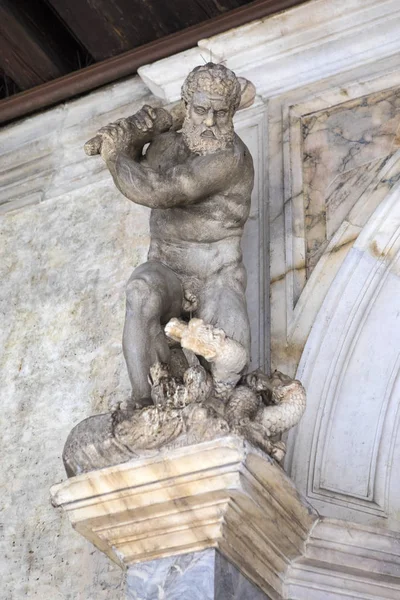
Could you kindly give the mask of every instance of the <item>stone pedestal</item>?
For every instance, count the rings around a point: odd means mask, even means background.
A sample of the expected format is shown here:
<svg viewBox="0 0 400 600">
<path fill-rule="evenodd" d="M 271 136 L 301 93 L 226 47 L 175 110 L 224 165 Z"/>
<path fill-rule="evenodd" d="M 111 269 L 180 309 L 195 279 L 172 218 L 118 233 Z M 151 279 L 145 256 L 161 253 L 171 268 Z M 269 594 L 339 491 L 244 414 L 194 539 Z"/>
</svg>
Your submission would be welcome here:
<svg viewBox="0 0 400 600">
<path fill-rule="evenodd" d="M 272 459 L 236 437 L 232 436 L 178 449 L 77 476 L 52 488 L 53 505 L 64 508 L 76 530 L 126 570 L 128 600 L 284 600 L 348 600 L 349 596 L 374 600 L 397 600 L 400 596 L 400 535 L 349 522 L 320 518 L 315 511 L 298 493 L 292 482 Z"/>
<path fill-rule="evenodd" d="M 65 509 L 75 529 L 123 567 L 198 551 L 214 547 L 236 568 L 271 599 L 282 598 L 284 575 L 292 561 L 303 554 L 305 540 L 317 517 L 311 506 L 302 502 L 293 484 L 280 467 L 269 457 L 236 437 L 226 437 L 214 441 L 177 449 L 169 452 L 80 475 L 52 488 L 52 503 Z"/>
</svg>

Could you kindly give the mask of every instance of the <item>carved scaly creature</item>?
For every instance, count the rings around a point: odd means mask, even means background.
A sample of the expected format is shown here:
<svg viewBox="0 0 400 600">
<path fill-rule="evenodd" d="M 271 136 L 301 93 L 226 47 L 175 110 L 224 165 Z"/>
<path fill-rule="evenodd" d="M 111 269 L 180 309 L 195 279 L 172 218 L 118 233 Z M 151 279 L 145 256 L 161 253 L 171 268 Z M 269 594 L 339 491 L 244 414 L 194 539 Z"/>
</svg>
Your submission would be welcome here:
<svg viewBox="0 0 400 600">
<path fill-rule="evenodd" d="M 282 462 L 285 452 L 285 444 L 281 441 L 275 442 L 271 439 L 287 431 L 299 422 L 305 410 L 306 404 L 306 393 L 301 383 L 278 371 L 273 372 L 271 378 L 259 371 L 255 371 L 244 378 L 245 385 L 240 385 L 234 390 L 225 410 L 225 417 L 231 429 L 243 436 L 252 443 L 258 446 L 277 460 Z"/>
</svg>

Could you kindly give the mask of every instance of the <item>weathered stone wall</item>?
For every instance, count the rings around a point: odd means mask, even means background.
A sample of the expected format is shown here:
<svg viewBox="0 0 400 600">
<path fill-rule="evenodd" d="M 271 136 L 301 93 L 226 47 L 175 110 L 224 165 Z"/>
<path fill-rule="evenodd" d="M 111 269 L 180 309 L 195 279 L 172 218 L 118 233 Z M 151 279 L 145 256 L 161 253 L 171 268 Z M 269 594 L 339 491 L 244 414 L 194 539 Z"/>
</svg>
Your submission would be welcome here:
<svg viewBox="0 0 400 600">
<path fill-rule="evenodd" d="M 0 216 L 1 331 L 0 336 L 0 435 L 3 441 L 0 481 L 1 497 L 0 501 L 4 543 L 0 564 L 1 598 L 8 600 L 43 598 L 51 600 L 118 600 L 123 597 L 121 570 L 72 530 L 65 517 L 50 505 L 49 487 L 65 478 L 61 457 L 64 442 L 72 427 L 87 416 L 107 409 L 107 404 L 124 399 L 129 394 L 129 383 L 122 355 L 121 340 L 124 315 L 124 286 L 133 268 L 145 258 L 148 241 L 148 211 L 129 202 L 114 189 L 106 172 L 100 174 L 101 158 L 86 159 L 81 145 L 100 124 L 117 117 L 109 111 L 98 124 L 95 113 L 119 105 L 118 115 L 135 111 L 146 100 L 144 87 L 137 78 L 131 81 L 79 100 L 3 130 L 0 135 L 1 161 L 3 168 L 3 199 L 8 192 L 9 208 L 25 205 Z M 33 171 L 27 184 L 26 177 L 32 161 L 42 160 L 38 178 Z M 85 177 L 80 177 L 83 162 L 86 166 L 88 180 L 93 172 L 98 182 L 85 184 Z M 52 149 L 47 158 L 39 155 L 38 146 Z M 57 162 L 51 154 L 63 150 Z M 47 160 L 50 175 L 45 171 L 43 160 Z"/>
</svg>

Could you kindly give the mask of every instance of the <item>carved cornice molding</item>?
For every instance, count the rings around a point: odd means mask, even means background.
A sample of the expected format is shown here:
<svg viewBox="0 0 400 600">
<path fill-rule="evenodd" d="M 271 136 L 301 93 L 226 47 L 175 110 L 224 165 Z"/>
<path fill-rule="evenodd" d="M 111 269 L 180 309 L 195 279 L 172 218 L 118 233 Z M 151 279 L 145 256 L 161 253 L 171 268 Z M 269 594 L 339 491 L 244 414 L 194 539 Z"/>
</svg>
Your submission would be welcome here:
<svg viewBox="0 0 400 600">
<path fill-rule="evenodd" d="M 229 437 L 159 454 L 153 457 L 130 462 L 75 477 L 52 488 L 53 505 L 63 508 L 75 529 L 123 567 L 139 562 L 201 550 L 210 547 L 216 548 L 246 576 L 274 600 L 320 600 L 327 597 L 342 599 L 357 597 L 378 600 L 398 598 L 400 590 L 400 535 L 343 521 L 319 519 L 315 511 L 299 494 L 291 481 L 272 459 L 235 437 Z"/>
<path fill-rule="evenodd" d="M 362 600 L 398 600 L 400 593 L 400 535 L 381 529 L 361 526 L 345 521 L 323 519 L 314 528 L 307 543 L 304 556 L 293 563 L 287 574 L 285 582 L 286 597 L 292 600 L 321 600 L 327 598 L 338 600 L 347 600 L 352 597 Z"/>
<path fill-rule="evenodd" d="M 395 54 L 400 50 L 400 39 L 398 35 L 400 24 L 400 7 L 397 0 L 316 0 L 310 4 L 301 5 L 283 13 L 253 22 L 198 42 L 198 47 L 141 67 L 138 73 L 154 94 L 166 101 L 174 101 L 179 97 L 180 87 L 188 72 L 197 64 L 201 64 L 206 60 L 221 61 L 239 75 L 246 77 L 256 85 L 257 92 L 265 99 L 287 91 Z"/>
</svg>

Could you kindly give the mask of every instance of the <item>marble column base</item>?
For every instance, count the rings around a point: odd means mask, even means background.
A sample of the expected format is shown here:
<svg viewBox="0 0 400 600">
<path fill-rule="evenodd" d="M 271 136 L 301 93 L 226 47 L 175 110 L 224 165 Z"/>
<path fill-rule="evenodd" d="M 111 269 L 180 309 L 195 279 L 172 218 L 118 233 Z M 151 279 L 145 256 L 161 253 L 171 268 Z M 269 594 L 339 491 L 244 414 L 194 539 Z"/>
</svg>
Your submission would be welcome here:
<svg viewBox="0 0 400 600">
<path fill-rule="evenodd" d="M 127 600 L 257 600 L 269 600 L 269 597 L 242 575 L 235 566 L 228 561 L 215 549 L 206 550 L 177 556 L 173 556 L 136 564 L 129 567 L 127 573 Z"/>
</svg>

